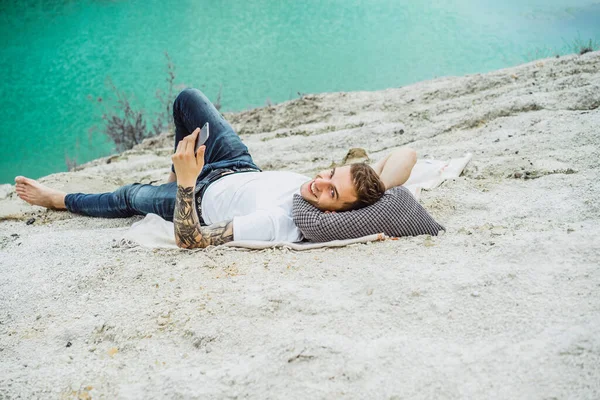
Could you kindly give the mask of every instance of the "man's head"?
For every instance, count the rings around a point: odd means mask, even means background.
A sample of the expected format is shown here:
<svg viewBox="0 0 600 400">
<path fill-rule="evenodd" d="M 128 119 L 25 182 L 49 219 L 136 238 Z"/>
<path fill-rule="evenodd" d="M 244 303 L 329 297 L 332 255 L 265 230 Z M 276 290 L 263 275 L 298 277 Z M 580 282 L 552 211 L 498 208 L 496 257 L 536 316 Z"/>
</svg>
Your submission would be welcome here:
<svg viewBox="0 0 600 400">
<path fill-rule="evenodd" d="M 376 173 L 368 164 L 359 163 L 354 164 L 322 171 L 312 180 L 303 184 L 300 190 L 301 196 L 307 201 L 316 207 L 323 211 L 344 211 L 361 208 L 370 205 L 374 203 L 382 197 L 385 191 L 385 186 Z"/>
</svg>

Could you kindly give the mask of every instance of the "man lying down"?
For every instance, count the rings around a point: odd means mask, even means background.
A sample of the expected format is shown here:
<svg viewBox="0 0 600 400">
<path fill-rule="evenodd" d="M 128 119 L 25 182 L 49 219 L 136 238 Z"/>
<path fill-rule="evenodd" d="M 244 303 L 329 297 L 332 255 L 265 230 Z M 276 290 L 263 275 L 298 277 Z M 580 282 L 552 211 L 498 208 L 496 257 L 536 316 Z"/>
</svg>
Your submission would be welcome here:
<svg viewBox="0 0 600 400">
<path fill-rule="evenodd" d="M 399 148 L 372 166 L 359 163 L 322 171 L 312 179 L 296 173 L 281 171 L 261 171 L 234 130 L 203 93 L 196 89 L 185 89 L 176 98 L 173 108 L 176 150 L 172 157 L 173 165 L 168 183 L 159 186 L 136 183 L 124 186 L 110 193 L 94 194 L 73 193 L 69 194 L 42 185 L 35 180 L 20 176 L 15 178 L 17 195 L 30 204 L 90 216 L 113 218 L 154 213 L 174 223 L 176 244 L 183 248 L 195 248 L 221 244 L 235 240 L 254 240 L 300 242 L 304 237 L 292 219 L 293 195 L 299 193 L 305 201 L 326 212 L 345 211 L 364 207 L 373 204 L 382 197 L 386 189 L 402 185 L 409 177 L 416 160 L 416 153 L 410 148 Z M 210 127 L 210 137 L 195 155 L 195 142 L 200 130 L 207 121 Z"/>
</svg>

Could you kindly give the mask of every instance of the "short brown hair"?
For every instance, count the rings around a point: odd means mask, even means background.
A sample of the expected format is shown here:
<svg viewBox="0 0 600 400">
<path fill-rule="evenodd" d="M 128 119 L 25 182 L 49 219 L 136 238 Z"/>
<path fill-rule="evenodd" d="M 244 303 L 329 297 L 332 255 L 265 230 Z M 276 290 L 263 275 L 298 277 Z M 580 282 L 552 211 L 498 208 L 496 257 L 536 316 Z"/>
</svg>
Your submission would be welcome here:
<svg viewBox="0 0 600 400">
<path fill-rule="evenodd" d="M 385 186 L 373 168 L 364 163 L 355 163 L 350 166 L 350 171 L 357 197 L 357 200 L 351 203 L 346 203 L 346 207 L 343 208 L 347 210 L 359 209 L 373 204 L 381 198 L 385 192 Z"/>
</svg>

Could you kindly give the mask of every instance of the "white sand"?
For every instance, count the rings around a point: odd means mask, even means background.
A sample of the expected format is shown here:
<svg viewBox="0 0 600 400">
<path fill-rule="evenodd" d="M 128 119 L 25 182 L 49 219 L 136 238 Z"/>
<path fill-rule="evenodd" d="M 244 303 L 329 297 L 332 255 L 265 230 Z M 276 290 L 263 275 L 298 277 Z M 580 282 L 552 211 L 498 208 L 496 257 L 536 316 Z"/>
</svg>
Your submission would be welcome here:
<svg viewBox="0 0 600 400">
<path fill-rule="evenodd" d="M 385 91 L 309 95 L 285 104 L 229 115 L 260 166 L 270 169 L 289 169 L 309 175 L 342 160 L 350 147 L 362 147 L 374 161 L 394 146 L 411 145 L 423 157 L 445 159 L 471 152 L 475 155 L 464 176 L 422 196 L 422 203 L 449 231 L 438 238 L 420 237 L 300 253 L 283 250 L 249 251 L 216 248 L 206 251 L 158 251 L 112 248 L 135 218 L 114 220 L 88 218 L 31 207 L 15 197 L 13 186 L 0 189 L 0 399 L 92 398 L 97 399 L 313 398 L 386 399 L 417 398 L 600 399 L 600 183 L 600 52 L 539 61 L 483 75 L 439 79 Z M 166 180 L 173 137 L 165 135 L 111 160 L 96 160 L 76 172 L 50 175 L 42 182 L 71 191 L 106 191 L 128 182 Z"/>
</svg>

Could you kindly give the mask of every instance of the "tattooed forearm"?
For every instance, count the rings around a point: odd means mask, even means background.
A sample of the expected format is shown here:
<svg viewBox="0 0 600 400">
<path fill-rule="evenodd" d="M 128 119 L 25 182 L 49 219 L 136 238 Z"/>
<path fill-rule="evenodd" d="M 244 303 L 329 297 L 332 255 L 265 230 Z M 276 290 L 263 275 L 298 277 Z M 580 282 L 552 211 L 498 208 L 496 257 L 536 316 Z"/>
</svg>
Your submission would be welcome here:
<svg viewBox="0 0 600 400">
<path fill-rule="evenodd" d="M 199 227 L 197 215 L 194 206 L 194 187 L 184 187 L 178 184 L 174 215 L 175 237 L 178 247 L 190 248 L 199 241 L 200 233 L 198 227 Z"/>
<path fill-rule="evenodd" d="M 194 188 L 178 185 L 174 216 L 175 238 L 178 246 L 184 248 L 195 248 L 199 247 L 203 248 L 212 245 L 219 245 L 233 240 L 233 221 L 219 223 L 204 227 L 200 225 L 194 203 Z"/>
</svg>

